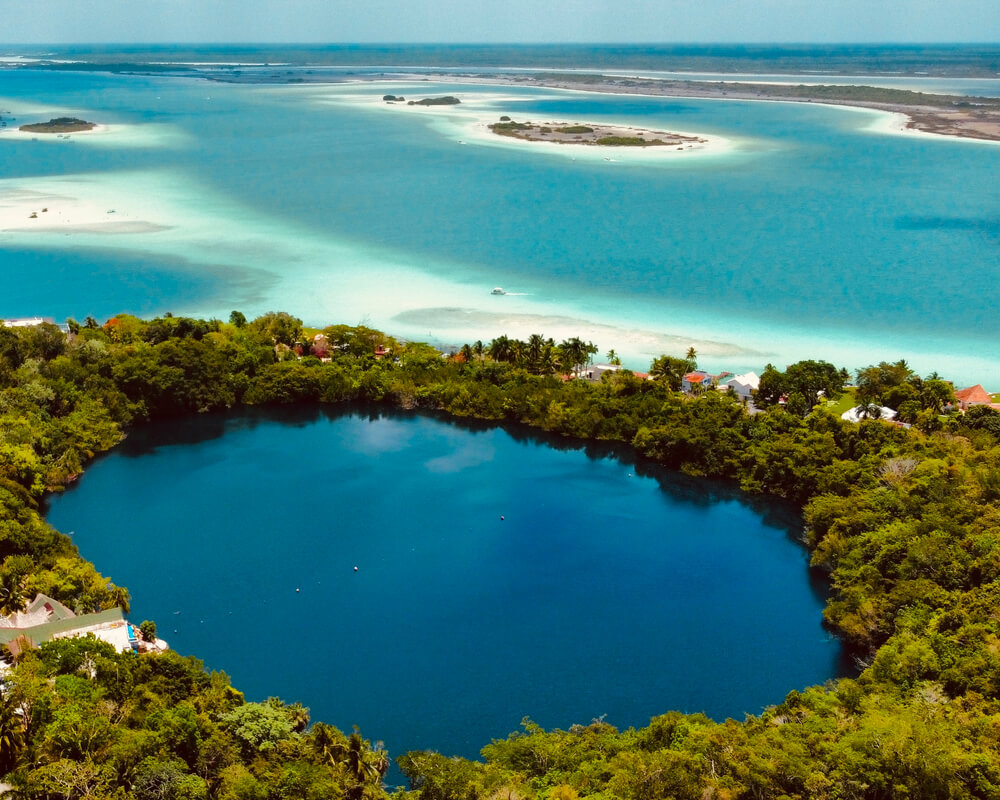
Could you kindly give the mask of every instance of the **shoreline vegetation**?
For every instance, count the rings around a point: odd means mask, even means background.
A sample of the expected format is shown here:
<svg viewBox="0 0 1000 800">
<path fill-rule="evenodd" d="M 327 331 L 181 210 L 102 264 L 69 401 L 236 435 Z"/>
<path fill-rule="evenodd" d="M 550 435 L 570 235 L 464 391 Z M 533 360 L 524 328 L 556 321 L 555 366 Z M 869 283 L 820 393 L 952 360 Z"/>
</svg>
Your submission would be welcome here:
<svg viewBox="0 0 1000 800">
<path fill-rule="evenodd" d="M 30 133 L 54 133 L 59 134 L 92 131 L 97 127 L 97 123 L 89 122 L 81 119 L 69 117 L 52 118 L 49 122 L 20 125 L 19 131 Z"/>
<path fill-rule="evenodd" d="M 548 142 L 594 146 L 627 147 L 651 147 L 672 146 L 678 149 L 695 144 L 705 144 L 707 140 L 698 137 L 624 126 L 572 123 L 534 123 L 530 121 L 518 122 L 507 116 L 502 116 L 499 121 L 486 126 L 495 134 L 531 142 Z"/>
<path fill-rule="evenodd" d="M 426 106 L 424 107 L 457 105 L 461 102 L 457 97 L 450 96 L 432 97 L 425 98 L 415 101 L 413 100 L 407 101 L 407 105 L 414 106 Z"/>
<path fill-rule="evenodd" d="M 608 800 L 780 798 L 996 797 L 1000 781 L 1000 499 L 1000 413 L 981 405 L 962 414 L 948 410 L 952 387 L 937 375 L 919 377 L 902 362 L 873 364 L 854 375 L 858 402 L 906 408 L 910 429 L 872 418 L 849 424 L 827 410 L 851 376 L 824 361 L 763 370 L 754 415 L 730 393 L 678 391 L 697 354 L 658 357 L 645 377 L 620 368 L 597 381 L 573 379 L 595 352 L 580 339 L 474 342 L 450 355 L 361 326 L 335 325 L 310 333 L 291 315 L 272 312 L 252 321 L 234 311 L 228 322 L 174 317 L 67 320 L 68 334 L 48 323 L 0 330 L 0 611 L 14 610 L 38 590 L 75 609 L 98 610 L 128 603 L 127 591 L 110 583 L 43 519 L 44 496 L 73 482 L 94 456 L 115 446 L 132 426 L 150 420 L 255 405 L 367 403 L 528 426 L 575 439 L 623 442 L 642 456 L 687 474 L 735 481 L 744 491 L 788 499 L 802 506 L 811 568 L 827 574 L 832 592 L 823 617 L 855 655 L 860 675 L 790 693 L 779 703 L 739 722 L 665 710 L 645 727 L 620 731 L 602 719 L 547 733 L 525 717 L 522 730 L 484 746 L 482 762 L 412 751 L 396 759 L 411 786 L 392 795 L 399 800 L 572 800 L 593 795 Z M 197 659 L 176 654 L 121 656 L 93 638 L 56 641 L 20 654 L 0 694 L 0 776 L 27 800 L 86 797 L 215 799 L 328 798 L 382 800 L 389 756 L 378 744 L 320 723 L 309 726 L 308 708 L 276 699 L 248 703 L 223 673 L 208 673 Z"/>
</svg>

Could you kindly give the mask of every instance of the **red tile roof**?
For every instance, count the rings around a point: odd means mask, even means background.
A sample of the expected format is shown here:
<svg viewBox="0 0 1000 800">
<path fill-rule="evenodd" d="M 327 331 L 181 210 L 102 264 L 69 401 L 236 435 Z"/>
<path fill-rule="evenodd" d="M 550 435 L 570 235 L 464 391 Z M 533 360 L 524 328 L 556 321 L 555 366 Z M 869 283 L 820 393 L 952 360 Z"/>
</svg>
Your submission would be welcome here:
<svg viewBox="0 0 1000 800">
<path fill-rule="evenodd" d="M 704 374 L 694 373 L 689 373 L 683 376 L 683 380 L 689 383 L 699 383 L 704 381 L 708 376 Z"/>
<path fill-rule="evenodd" d="M 963 410 L 967 405 L 984 404 L 992 404 L 992 399 L 982 386 L 977 384 L 975 386 L 960 390 L 955 392 L 955 396 Z"/>
</svg>

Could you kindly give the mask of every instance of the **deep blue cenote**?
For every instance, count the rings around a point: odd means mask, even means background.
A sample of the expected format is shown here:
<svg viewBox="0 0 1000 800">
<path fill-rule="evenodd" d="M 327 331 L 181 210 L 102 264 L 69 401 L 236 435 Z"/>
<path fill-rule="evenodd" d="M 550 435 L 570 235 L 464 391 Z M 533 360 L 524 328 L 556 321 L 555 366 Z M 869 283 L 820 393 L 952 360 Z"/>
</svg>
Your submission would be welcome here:
<svg viewBox="0 0 1000 800">
<path fill-rule="evenodd" d="M 546 727 L 564 727 L 602 716 L 617 726 L 641 725 L 670 708 L 739 718 L 781 700 L 787 692 L 845 673 L 841 645 L 820 626 L 825 587 L 809 575 L 806 551 L 795 540 L 802 521 L 794 509 L 650 466 L 611 446 L 573 444 L 524 431 L 383 410 L 312 410 L 209 415 L 139 427 L 116 450 L 95 462 L 77 486 L 50 501 L 49 522 L 73 535 L 83 555 L 133 593 L 133 620 L 153 618 L 173 648 L 227 672 L 251 700 L 274 694 L 309 705 L 313 717 L 384 740 L 393 755 L 418 747 L 474 757 L 481 746 L 514 730 L 525 714 Z"/>
</svg>

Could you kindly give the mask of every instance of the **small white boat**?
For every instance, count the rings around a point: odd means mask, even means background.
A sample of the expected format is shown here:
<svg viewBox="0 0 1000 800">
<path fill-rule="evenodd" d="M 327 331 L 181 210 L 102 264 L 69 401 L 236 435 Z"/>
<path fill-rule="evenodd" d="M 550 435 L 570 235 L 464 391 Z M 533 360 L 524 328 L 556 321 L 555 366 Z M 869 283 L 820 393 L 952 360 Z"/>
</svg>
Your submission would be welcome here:
<svg viewBox="0 0 1000 800">
<path fill-rule="evenodd" d="M 491 292 L 492 295 L 504 295 L 506 294 L 505 290 L 501 287 L 494 287 Z"/>
</svg>

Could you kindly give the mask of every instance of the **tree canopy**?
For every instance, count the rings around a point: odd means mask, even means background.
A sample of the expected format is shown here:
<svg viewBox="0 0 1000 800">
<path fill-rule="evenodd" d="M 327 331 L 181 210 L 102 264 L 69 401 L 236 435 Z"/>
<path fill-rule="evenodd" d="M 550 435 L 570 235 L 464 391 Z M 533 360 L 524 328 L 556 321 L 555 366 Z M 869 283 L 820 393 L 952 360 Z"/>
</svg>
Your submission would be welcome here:
<svg viewBox="0 0 1000 800">
<path fill-rule="evenodd" d="M 593 346 L 575 338 L 557 344 L 543 336 L 472 343 L 449 358 L 421 343 L 401 342 L 366 327 L 332 326 L 310 341 L 293 316 L 273 313 L 249 322 L 234 314 L 229 322 L 169 317 L 146 321 L 126 315 L 77 325 L 67 337 L 53 328 L 0 330 L 0 611 L 15 610 L 40 591 L 82 612 L 128 603 L 128 591 L 111 583 L 40 515 L 43 496 L 67 486 L 95 455 L 114 446 L 130 427 L 147 419 L 253 404 L 369 402 L 533 426 L 559 435 L 627 443 L 643 456 L 690 474 L 735 481 L 747 492 L 786 498 L 802 505 L 812 568 L 826 573 L 832 590 L 824 616 L 858 661 L 858 677 L 797 691 L 760 714 L 726 722 L 668 710 L 641 729 L 619 730 L 602 720 L 549 732 L 526 720 L 521 731 L 485 746 L 478 762 L 416 751 L 399 757 L 413 800 L 628 798 L 1000 798 L 1000 415 L 988 408 L 947 412 L 950 386 L 936 375 L 918 379 L 902 362 L 884 362 L 858 373 L 862 399 L 914 401 L 924 422 L 909 429 L 874 419 L 847 424 L 815 401 L 841 392 L 847 374 L 823 361 L 806 361 L 762 375 L 761 413 L 752 415 L 729 393 L 709 391 L 696 399 L 677 392 L 672 380 L 690 360 L 666 355 L 648 381 L 622 369 L 597 382 L 564 379 L 562 370 L 588 362 Z M 174 798 L 379 798 L 389 757 L 378 743 L 309 720 L 307 708 L 275 699 L 249 704 L 224 676 L 176 654 L 122 655 L 93 638 L 55 641 L 24 653 L 0 690 L 0 774 L 26 800 Z"/>
</svg>

